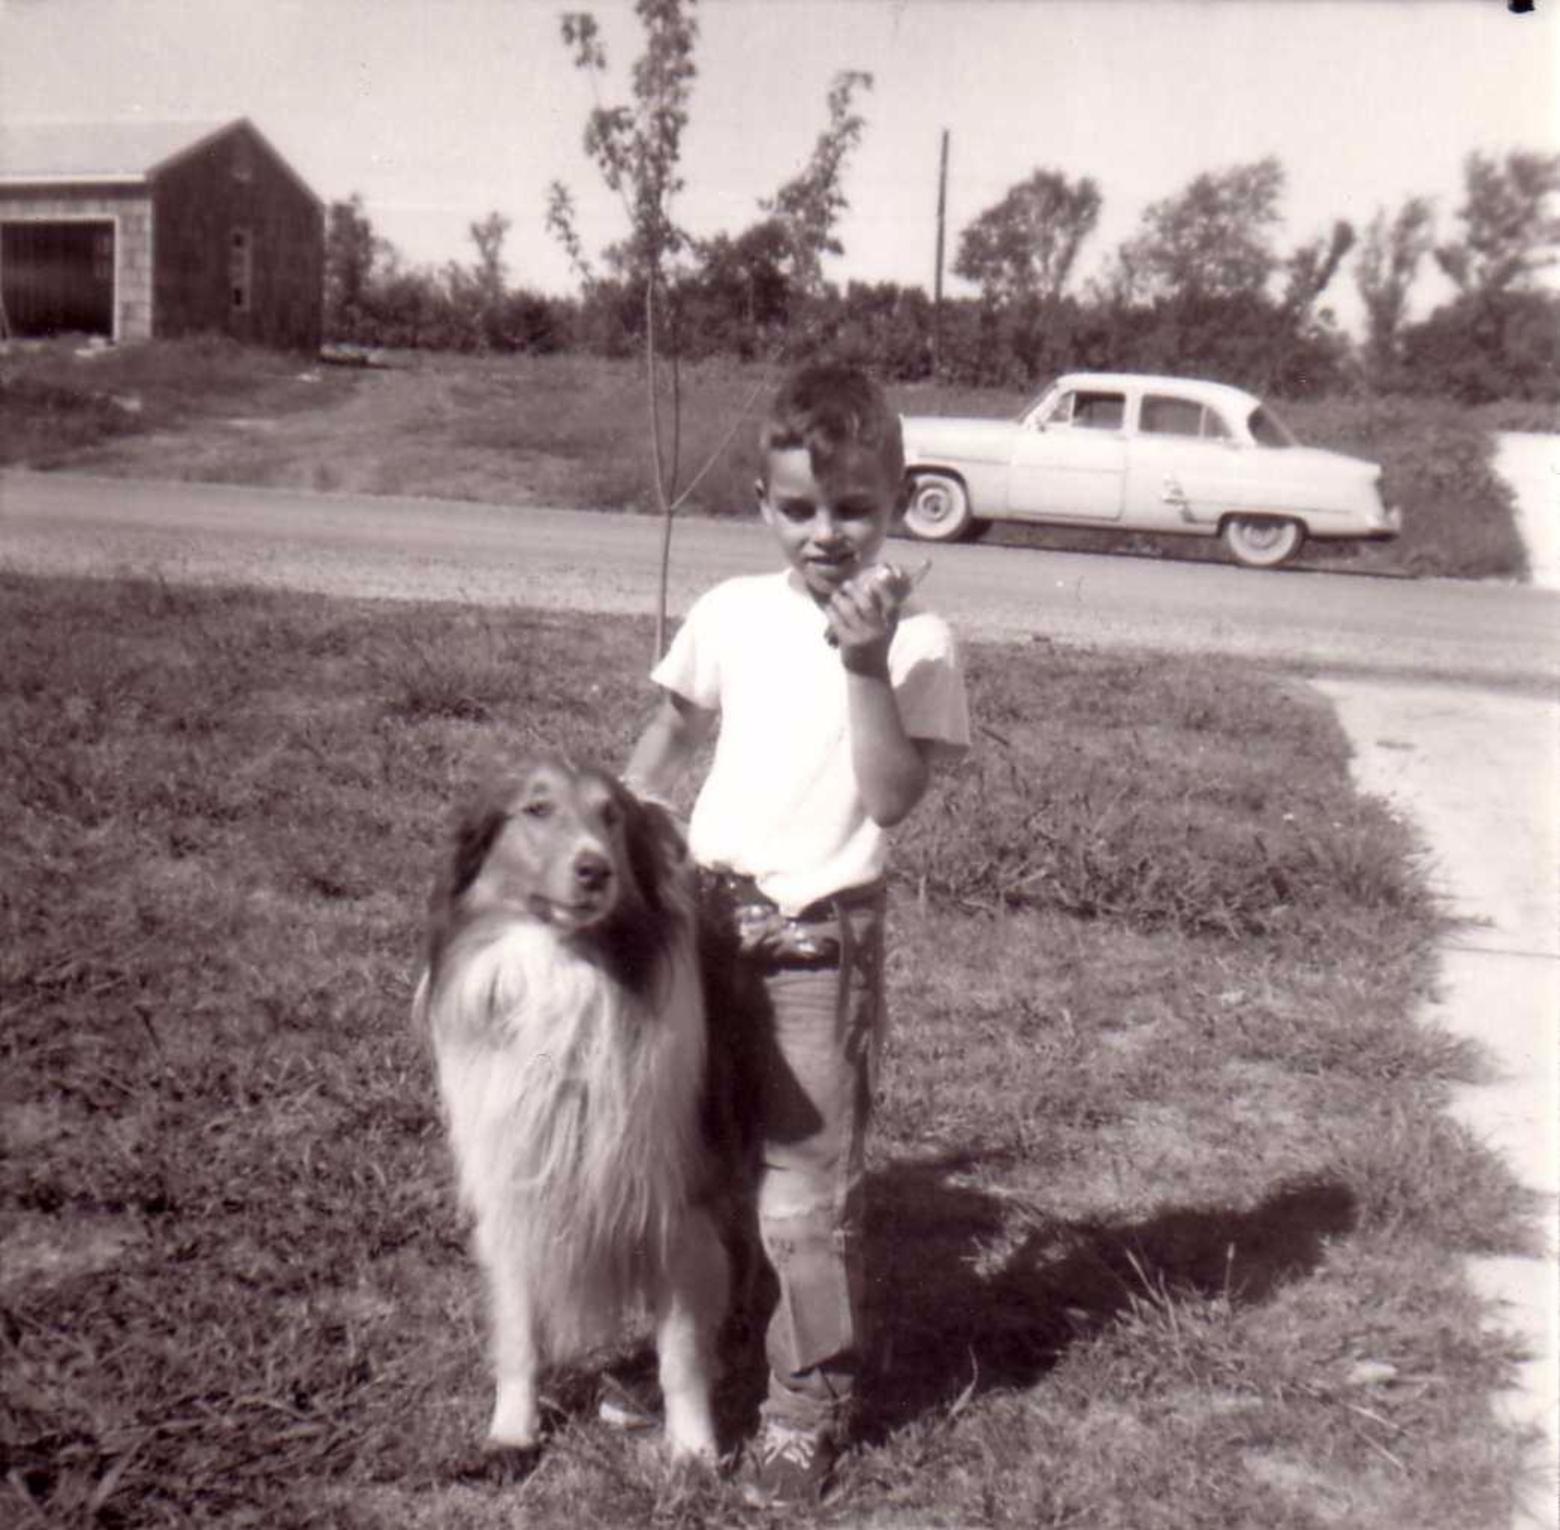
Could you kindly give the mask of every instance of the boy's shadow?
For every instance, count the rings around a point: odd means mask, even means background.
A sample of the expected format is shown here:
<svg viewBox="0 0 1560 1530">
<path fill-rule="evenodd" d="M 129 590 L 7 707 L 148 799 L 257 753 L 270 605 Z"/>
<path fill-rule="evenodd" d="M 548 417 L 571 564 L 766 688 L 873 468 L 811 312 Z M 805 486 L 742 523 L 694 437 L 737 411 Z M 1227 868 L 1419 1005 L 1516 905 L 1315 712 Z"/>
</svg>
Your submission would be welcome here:
<svg viewBox="0 0 1560 1530">
<path fill-rule="evenodd" d="M 1070 1344 L 1101 1331 L 1135 1302 L 1192 1297 L 1223 1297 L 1235 1306 L 1261 1303 L 1320 1264 L 1326 1239 L 1351 1232 L 1358 1213 L 1353 1193 L 1343 1184 L 1319 1178 L 1281 1182 L 1250 1210 L 1213 1206 L 1175 1208 L 1140 1222 L 1050 1221 L 1020 1198 L 967 1183 L 983 1166 L 1000 1172 L 1002 1156 L 970 1152 L 892 1164 L 867 1176 L 865 1254 L 876 1369 L 866 1380 L 860 1434 L 874 1444 L 918 1418 L 947 1410 L 962 1395 L 1033 1386 L 1058 1362 Z M 744 1240 L 732 1310 L 722 1337 L 723 1371 L 715 1396 L 719 1435 L 728 1448 L 753 1434 L 767 1382 L 762 1333 L 777 1290 L 757 1248 L 755 1225 Z M 647 1393 L 654 1389 L 655 1355 L 643 1345 L 616 1365 L 617 1374 Z M 583 1390 L 564 1411 L 582 1411 L 590 1400 Z"/>
<path fill-rule="evenodd" d="M 1139 1223 L 1048 1222 L 1017 1199 L 960 1182 L 983 1161 L 978 1154 L 951 1154 L 926 1161 L 894 1163 L 868 1177 L 866 1255 L 878 1372 L 868 1385 L 864 1424 L 867 1438 L 879 1438 L 969 1392 L 1031 1386 L 1054 1365 L 1070 1343 L 1104 1327 L 1136 1299 L 1158 1300 L 1166 1294 L 1222 1295 L 1235 1305 L 1263 1302 L 1280 1286 L 1317 1268 L 1326 1239 L 1354 1228 L 1356 1201 L 1345 1185 L 1320 1179 L 1280 1183 L 1254 1208 L 1239 1211 L 1217 1206 L 1176 1208 Z"/>
</svg>

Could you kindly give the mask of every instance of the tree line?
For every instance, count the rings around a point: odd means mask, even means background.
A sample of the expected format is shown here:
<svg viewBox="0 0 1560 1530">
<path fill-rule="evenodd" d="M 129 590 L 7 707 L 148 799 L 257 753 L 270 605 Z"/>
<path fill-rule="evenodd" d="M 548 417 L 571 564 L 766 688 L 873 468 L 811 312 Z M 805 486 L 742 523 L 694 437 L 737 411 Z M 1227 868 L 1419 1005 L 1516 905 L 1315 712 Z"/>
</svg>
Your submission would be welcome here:
<svg viewBox="0 0 1560 1530">
<path fill-rule="evenodd" d="M 1462 201 L 1440 238 L 1431 200 L 1419 195 L 1382 209 L 1360 230 L 1344 219 L 1292 249 L 1278 245 L 1286 171 L 1274 156 L 1207 172 L 1144 209 L 1136 229 L 1084 284 L 1075 280 L 1080 255 L 1097 228 L 1105 197 L 1095 180 L 1040 166 L 959 231 L 953 268 L 979 295 L 935 303 L 921 286 L 825 279 L 825 259 L 841 255 L 846 168 L 868 125 L 859 105 L 873 78 L 854 69 L 835 76 L 811 157 L 795 176 L 756 202 L 756 218 L 741 232 L 697 239 L 670 219 L 692 64 L 693 27 L 676 0 L 640 0 L 649 42 L 635 73 L 635 108 L 597 106 L 586 123 L 585 147 L 609 186 L 622 195 L 630 231 L 594 264 L 586 257 L 568 188 L 554 184 L 544 218 L 579 280 L 575 296 L 551 297 L 511 282 L 504 248 L 512 223 L 496 211 L 470 225 L 471 261 L 412 267 L 375 230 L 358 195 L 329 205 L 326 234 L 326 330 L 332 340 L 380 346 L 501 352 L 641 355 L 650 325 L 663 352 L 676 357 L 784 357 L 823 341 L 891 378 L 1028 389 L 1067 369 L 1154 371 L 1207 376 L 1290 398 L 1353 390 L 1434 394 L 1474 403 L 1500 398 L 1560 402 L 1560 299 L 1538 281 L 1560 247 L 1560 156 L 1520 150 L 1467 156 Z M 600 75 L 605 59 L 593 17 L 573 12 L 562 21 L 576 67 Z M 1451 296 L 1419 321 L 1407 319 L 1411 289 L 1432 265 L 1450 281 Z M 1327 297 L 1352 280 L 1366 323 L 1357 343 L 1338 327 Z"/>
</svg>

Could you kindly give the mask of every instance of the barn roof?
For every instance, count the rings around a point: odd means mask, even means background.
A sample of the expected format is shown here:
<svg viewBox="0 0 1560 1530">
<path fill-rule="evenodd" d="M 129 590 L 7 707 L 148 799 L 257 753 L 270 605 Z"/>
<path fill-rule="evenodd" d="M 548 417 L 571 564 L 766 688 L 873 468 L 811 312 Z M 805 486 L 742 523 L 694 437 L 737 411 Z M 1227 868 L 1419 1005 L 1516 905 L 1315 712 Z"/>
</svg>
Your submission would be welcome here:
<svg viewBox="0 0 1560 1530">
<path fill-rule="evenodd" d="M 48 122 L 0 124 L 0 185 L 145 183 L 180 159 L 230 131 L 247 127 L 292 177 L 317 202 L 319 198 L 245 117 L 223 122 L 150 122 Z"/>
</svg>

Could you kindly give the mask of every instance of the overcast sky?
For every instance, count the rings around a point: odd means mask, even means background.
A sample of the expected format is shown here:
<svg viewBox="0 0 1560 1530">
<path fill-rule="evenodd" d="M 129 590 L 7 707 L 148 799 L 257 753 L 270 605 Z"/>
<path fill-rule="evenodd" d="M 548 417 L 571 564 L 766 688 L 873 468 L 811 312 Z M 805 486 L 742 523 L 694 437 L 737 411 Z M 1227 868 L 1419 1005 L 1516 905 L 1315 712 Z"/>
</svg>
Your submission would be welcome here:
<svg viewBox="0 0 1560 1530">
<path fill-rule="evenodd" d="M 697 233 L 737 232 L 757 215 L 757 202 L 803 165 L 825 120 L 825 94 L 836 70 L 869 70 L 876 86 L 859 100 L 869 127 L 847 175 L 851 209 L 839 232 L 847 249 L 830 276 L 932 285 L 939 134 L 949 129 L 948 264 L 963 226 L 1038 166 L 1096 179 L 1105 195 L 1102 220 L 1079 265 L 1085 276 L 1134 228 L 1146 204 L 1179 190 L 1196 174 L 1276 154 L 1287 168 L 1285 245 L 1322 233 L 1336 216 L 1362 223 L 1415 192 L 1436 197 L 1442 235 L 1450 235 L 1468 151 L 1560 150 L 1560 0 L 1539 0 L 1534 15 L 1512 15 L 1504 0 L 707 0 L 699 9 L 698 76 L 684 149 L 683 222 Z M 507 246 L 511 280 L 554 292 L 573 286 L 566 262 L 543 228 L 547 184 L 562 179 L 577 196 L 586 244 L 596 248 L 622 235 L 624 220 L 579 147 L 592 93 L 558 40 L 559 5 L 538 0 L 0 0 L 0 121 L 251 118 L 326 201 L 360 192 L 376 228 L 414 262 L 472 258 L 467 226 L 496 208 L 514 222 Z M 568 0 L 598 14 L 613 69 L 606 100 L 627 99 L 625 76 L 642 38 L 629 0 Z M 1428 274 L 1415 295 L 1421 313 L 1446 293 Z M 1347 322 L 1356 310 L 1348 283 L 1329 292 Z"/>
</svg>

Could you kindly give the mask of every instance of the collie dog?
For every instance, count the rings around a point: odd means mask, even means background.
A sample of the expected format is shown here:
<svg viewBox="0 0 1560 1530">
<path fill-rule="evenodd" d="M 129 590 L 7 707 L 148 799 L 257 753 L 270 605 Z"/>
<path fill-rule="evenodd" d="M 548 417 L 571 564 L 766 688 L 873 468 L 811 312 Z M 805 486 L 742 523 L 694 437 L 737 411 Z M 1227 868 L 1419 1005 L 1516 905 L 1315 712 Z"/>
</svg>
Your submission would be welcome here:
<svg viewBox="0 0 1560 1530">
<path fill-rule="evenodd" d="M 716 1454 L 710 1399 L 715 1343 L 727 1298 L 727 1257 L 707 1200 L 712 1175 L 700 1120 L 708 1044 L 699 967 L 694 870 L 672 818 L 598 770 L 546 759 L 494 784 L 467 808 L 456 827 L 452 852 L 430 900 L 427 957 L 414 1012 L 432 1040 L 449 1136 L 488 1294 L 496 1397 L 488 1438 L 494 1447 L 528 1449 L 539 1443 L 538 1372 L 612 1336 L 626 1307 L 641 1300 L 653 1314 L 668 1445 L 675 1456 Z"/>
</svg>

